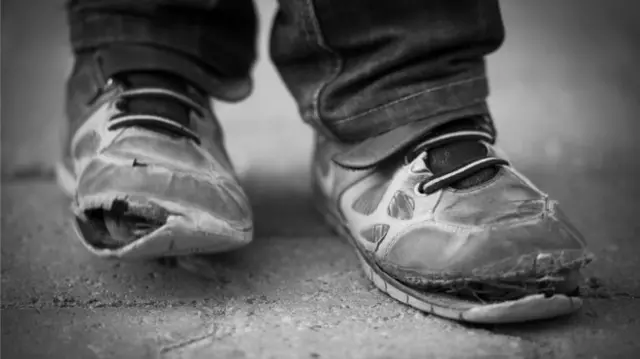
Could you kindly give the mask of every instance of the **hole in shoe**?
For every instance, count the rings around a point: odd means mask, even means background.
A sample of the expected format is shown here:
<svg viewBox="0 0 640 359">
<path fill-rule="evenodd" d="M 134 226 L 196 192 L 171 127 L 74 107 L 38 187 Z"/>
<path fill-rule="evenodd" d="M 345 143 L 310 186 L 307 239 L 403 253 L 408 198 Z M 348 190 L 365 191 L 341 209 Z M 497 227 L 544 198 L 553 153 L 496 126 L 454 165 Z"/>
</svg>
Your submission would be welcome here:
<svg viewBox="0 0 640 359">
<path fill-rule="evenodd" d="M 570 296 L 579 296 L 579 284 L 581 281 L 581 275 L 579 271 L 575 270 L 565 270 L 548 277 L 530 279 L 524 278 L 514 278 L 502 280 L 498 279 L 490 281 L 464 281 L 454 282 L 447 284 L 433 284 L 425 288 L 427 291 L 443 293 L 474 301 L 485 302 L 496 302 L 519 299 L 528 295 L 539 294 L 544 294 L 547 298 L 557 294 L 562 294 Z"/>
<path fill-rule="evenodd" d="M 130 244 L 154 232 L 165 224 L 169 213 L 161 207 L 142 199 L 114 199 L 108 206 L 86 209 L 83 216 L 78 216 L 78 226 L 86 242 L 97 249 L 118 249 Z"/>
</svg>

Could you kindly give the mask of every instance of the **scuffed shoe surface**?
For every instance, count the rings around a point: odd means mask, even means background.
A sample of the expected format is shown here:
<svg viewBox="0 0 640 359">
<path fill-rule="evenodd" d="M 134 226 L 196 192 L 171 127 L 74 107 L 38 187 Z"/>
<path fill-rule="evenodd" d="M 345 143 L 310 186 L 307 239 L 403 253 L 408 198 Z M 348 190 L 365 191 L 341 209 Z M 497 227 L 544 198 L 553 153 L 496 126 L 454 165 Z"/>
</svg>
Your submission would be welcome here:
<svg viewBox="0 0 640 359">
<path fill-rule="evenodd" d="M 444 299 L 430 296 L 434 293 L 447 294 L 482 304 L 521 299 L 531 295 L 571 294 L 578 288 L 579 270 L 591 260 L 582 236 L 569 222 L 557 203 L 535 186 L 498 154 L 492 145 L 493 136 L 483 131 L 454 131 L 430 137 L 401 156 L 391 157 L 374 165 L 354 166 L 358 161 L 341 161 L 347 148 L 317 135 L 313 170 L 314 186 L 325 217 L 355 246 L 364 265 L 366 274 L 379 288 L 407 304 L 434 312 L 439 308 L 445 311 L 438 314 L 461 320 L 462 312 L 474 307 L 456 299 Z M 437 166 L 430 158 L 438 147 L 458 140 L 471 141 L 482 146 L 482 155 L 435 175 L 433 168 Z M 543 305 L 529 299 L 525 306 L 518 303 L 526 320 L 547 317 L 574 310 L 575 302 L 554 303 L 548 313 L 530 313 Z M 489 322 L 516 321 L 503 316 L 510 311 L 501 306 L 501 314 L 487 314 L 469 321 Z M 460 310 L 447 313 L 453 307 Z"/>
<path fill-rule="evenodd" d="M 238 183 L 223 145 L 223 138 L 218 123 L 208 105 L 208 98 L 196 90 L 185 85 L 182 92 L 169 87 L 139 86 L 133 87 L 118 80 L 100 81 L 99 70 L 89 65 L 77 64 L 68 86 L 68 107 L 69 127 L 65 152 L 57 170 L 60 185 L 73 199 L 73 210 L 79 236 L 90 251 L 100 256 L 124 258 L 143 258 L 226 251 L 246 245 L 252 240 L 252 216 L 246 195 Z M 184 110 L 184 117 L 162 115 L 164 112 L 145 111 L 145 108 L 162 108 L 165 101 L 168 107 L 174 106 Z M 140 99 L 151 101 L 151 106 L 140 106 Z"/>
</svg>

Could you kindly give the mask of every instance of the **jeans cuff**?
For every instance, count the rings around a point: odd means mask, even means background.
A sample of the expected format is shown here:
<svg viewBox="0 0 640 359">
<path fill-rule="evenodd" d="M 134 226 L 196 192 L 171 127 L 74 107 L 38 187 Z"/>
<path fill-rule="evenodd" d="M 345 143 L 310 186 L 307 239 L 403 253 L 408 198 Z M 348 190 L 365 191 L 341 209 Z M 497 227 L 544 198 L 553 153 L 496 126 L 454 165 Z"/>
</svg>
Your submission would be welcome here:
<svg viewBox="0 0 640 359">
<path fill-rule="evenodd" d="M 325 122 L 329 130 L 342 142 L 357 143 L 373 137 L 376 137 L 400 127 L 410 125 L 427 130 L 458 118 L 462 115 L 467 116 L 479 115 L 484 116 L 489 116 L 486 101 L 489 91 L 487 78 L 484 74 L 451 81 L 435 87 L 430 87 L 355 115 L 347 117 L 337 121 Z"/>
<path fill-rule="evenodd" d="M 197 60 L 170 50 L 150 46 L 130 45 L 120 46 L 116 45 L 98 49 L 93 53 L 102 70 L 104 76 L 108 78 L 118 73 L 134 71 L 159 71 L 168 72 L 180 76 L 207 93 L 214 98 L 226 101 L 238 101 L 247 97 L 252 89 L 252 80 L 250 76 L 234 78 L 220 76 L 203 65 L 199 64 Z"/>
<path fill-rule="evenodd" d="M 121 17 L 108 17 L 88 15 L 83 17 L 78 16 L 71 19 L 71 43 L 76 54 L 94 52 L 106 75 L 125 71 L 148 70 L 167 71 L 181 76 L 217 99 L 233 102 L 239 101 L 249 96 L 254 86 L 249 72 L 233 75 L 219 71 L 199 59 L 203 57 L 198 42 L 201 38 L 201 29 L 195 26 L 166 27 L 155 24 L 144 19 Z M 219 57 L 233 59 L 233 55 Z"/>
</svg>

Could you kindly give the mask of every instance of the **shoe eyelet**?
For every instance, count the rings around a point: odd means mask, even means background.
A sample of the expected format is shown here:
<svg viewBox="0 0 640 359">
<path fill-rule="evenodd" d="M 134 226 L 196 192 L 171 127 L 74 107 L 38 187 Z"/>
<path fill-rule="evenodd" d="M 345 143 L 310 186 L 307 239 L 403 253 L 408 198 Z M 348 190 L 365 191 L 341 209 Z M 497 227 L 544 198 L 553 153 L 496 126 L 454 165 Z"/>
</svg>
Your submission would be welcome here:
<svg viewBox="0 0 640 359">
<path fill-rule="evenodd" d="M 404 157 L 403 166 L 408 166 L 411 162 L 411 160 L 410 160 L 408 155 L 405 155 Z"/>
<path fill-rule="evenodd" d="M 204 122 L 204 118 L 195 111 L 190 111 L 189 114 L 189 119 L 192 124 L 197 124 L 201 122 Z"/>
<path fill-rule="evenodd" d="M 125 100 L 121 98 L 117 98 L 119 99 L 114 100 L 112 104 L 112 107 L 119 112 L 125 112 L 125 107 L 124 109 L 125 104 Z"/>
<path fill-rule="evenodd" d="M 423 182 L 418 182 L 414 187 L 414 193 L 419 196 L 424 197 L 425 197 L 428 195 L 422 190 Z"/>
<path fill-rule="evenodd" d="M 419 175 L 428 174 L 432 174 L 426 164 L 428 160 L 428 153 L 424 152 L 414 157 L 411 161 L 406 155 L 404 159 L 405 161 L 404 166 L 408 166 L 408 170 L 410 174 Z M 416 170 L 416 163 L 417 158 L 421 160 L 422 168 Z"/>
</svg>

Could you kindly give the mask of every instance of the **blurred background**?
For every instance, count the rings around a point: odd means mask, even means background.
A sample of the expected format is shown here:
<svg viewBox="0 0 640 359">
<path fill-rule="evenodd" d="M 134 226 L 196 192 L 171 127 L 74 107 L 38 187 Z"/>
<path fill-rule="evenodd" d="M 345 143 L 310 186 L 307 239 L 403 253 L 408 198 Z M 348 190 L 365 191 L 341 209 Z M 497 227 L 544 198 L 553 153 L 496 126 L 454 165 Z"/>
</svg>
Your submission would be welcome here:
<svg viewBox="0 0 640 359">
<path fill-rule="evenodd" d="M 526 1 L 502 1 L 507 37 L 506 46 L 488 59 L 492 91 L 490 101 L 501 135 L 502 146 L 522 166 L 541 166 L 548 167 L 604 169 L 610 165 L 621 167 L 632 165 L 635 157 L 624 154 L 634 149 L 640 124 L 640 72 L 637 67 L 640 62 L 640 2 L 621 0 L 556 0 Z M 50 175 L 51 164 L 59 153 L 61 127 L 64 123 L 63 108 L 63 85 L 71 65 L 63 0 L 3 0 L 2 5 L 2 175 Z M 275 0 L 258 0 L 261 18 L 261 58 L 255 70 L 256 88 L 250 99 L 238 105 L 221 104 L 217 110 L 228 135 L 227 144 L 237 165 L 243 170 L 263 166 L 259 170 L 275 174 L 304 165 L 308 160 L 310 132 L 299 120 L 294 104 L 269 62 L 266 49 L 266 39 L 276 4 Z M 252 132 L 243 132 L 249 122 Z"/>
</svg>

